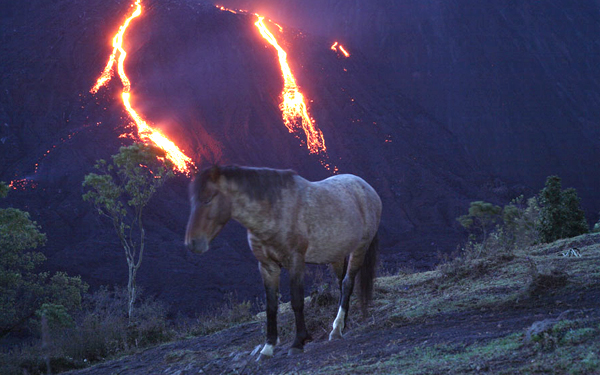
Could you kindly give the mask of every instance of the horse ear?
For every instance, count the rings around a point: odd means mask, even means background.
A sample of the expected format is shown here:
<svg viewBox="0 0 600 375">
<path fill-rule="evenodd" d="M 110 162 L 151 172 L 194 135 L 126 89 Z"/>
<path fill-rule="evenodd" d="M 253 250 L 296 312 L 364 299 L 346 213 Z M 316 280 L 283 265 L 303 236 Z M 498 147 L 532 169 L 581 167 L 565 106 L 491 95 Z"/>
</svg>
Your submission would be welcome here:
<svg viewBox="0 0 600 375">
<path fill-rule="evenodd" d="M 217 181 L 220 176 L 220 171 L 219 166 L 215 164 L 215 165 L 212 166 L 209 173 L 209 180 L 212 182 L 217 182 Z"/>
</svg>

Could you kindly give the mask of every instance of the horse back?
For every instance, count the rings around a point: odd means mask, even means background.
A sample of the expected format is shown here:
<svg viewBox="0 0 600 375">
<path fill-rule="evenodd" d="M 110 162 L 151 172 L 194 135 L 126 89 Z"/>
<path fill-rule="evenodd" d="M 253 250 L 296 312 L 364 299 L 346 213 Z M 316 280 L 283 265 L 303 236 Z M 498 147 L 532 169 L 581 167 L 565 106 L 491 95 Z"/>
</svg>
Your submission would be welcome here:
<svg viewBox="0 0 600 375">
<path fill-rule="evenodd" d="M 382 207 L 381 201 L 378 195 L 372 187 L 360 177 L 349 174 L 331 176 L 324 180 L 308 183 L 302 198 L 303 213 L 302 218 L 306 226 L 306 235 L 308 239 L 307 262 L 318 263 L 327 263 L 338 260 L 346 256 L 357 248 L 362 248 L 369 245 L 376 233 L 379 225 Z"/>
</svg>

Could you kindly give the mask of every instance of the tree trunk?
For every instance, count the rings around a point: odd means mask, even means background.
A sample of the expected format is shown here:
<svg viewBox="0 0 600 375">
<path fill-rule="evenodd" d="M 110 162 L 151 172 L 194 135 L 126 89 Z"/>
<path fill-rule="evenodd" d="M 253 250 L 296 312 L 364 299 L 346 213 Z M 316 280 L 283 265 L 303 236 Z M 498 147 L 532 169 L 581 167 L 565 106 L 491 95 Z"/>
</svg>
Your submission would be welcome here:
<svg viewBox="0 0 600 375">
<path fill-rule="evenodd" d="M 128 316 L 129 324 L 132 324 L 133 311 L 136 298 L 136 292 L 137 294 L 136 285 L 136 273 L 137 269 L 133 263 L 129 263 L 129 269 L 128 292 Z"/>
</svg>

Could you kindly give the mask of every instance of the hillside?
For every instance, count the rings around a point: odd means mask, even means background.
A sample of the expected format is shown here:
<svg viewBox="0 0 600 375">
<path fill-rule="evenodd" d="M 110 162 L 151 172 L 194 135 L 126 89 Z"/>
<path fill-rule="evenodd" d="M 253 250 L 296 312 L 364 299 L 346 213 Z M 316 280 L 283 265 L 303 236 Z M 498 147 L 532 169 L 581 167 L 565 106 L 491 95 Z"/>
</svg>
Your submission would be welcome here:
<svg viewBox="0 0 600 375">
<path fill-rule="evenodd" d="M 548 175 L 557 174 L 580 192 L 590 219 L 595 222 L 600 205 L 597 195 L 600 177 L 584 172 L 600 168 L 600 133 L 597 125 L 600 114 L 600 74 L 596 68 L 600 63 L 600 21 L 600 4 L 596 1 L 551 0 L 533 3 L 525 0 L 488 2 L 477 0 L 355 0 L 351 2 L 336 0 L 222 0 L 223 5 L 261 11 L 294 27 L 309 30 L 314 34 L 338 39 L 367 55 L 385 79 L 458 136 L 459 142 L 478 166 L 505 180 L 532 188 L 540 186 Z"/>
<path fill-rule="evenodd" d="M 335 314 L 336 298 L 324 284 L 307 299 L 306 313 L 315 341 L 307 345 L 303 354 L 287 357 L 287 346 L 292 341 L 293 318 L 286 303 L 280 306 L 280 334 L 283 342 L 272 360 L 256 362 L 255 348 L 263 342 L 264 313 L 250 321 L 203 337 L 195 337 L 145 350 L 139 353 L 70 373 L 81 375 L 97 375 L 111 373 L 144 374 L 237 374 L 341 374 L 386 374 L 400 372 L 407 374 L 477 373 L 502 374 L 527 373 L 555 373 L 594 374 L 600 372 L 600 343 L 597 338 L 600 333 L 600 234 L 590 234 L 545 245 L 539 245 L 516 251 L 514 256 L 498 256 L 473 260 L 458 267 L 443 267 L 434 271 L 386 276 L 377 279 L 374 302 L 365 321 L 353 315 L 345 339 L 327 342 L 327 330 Z"/>
<path fill-rule="evenodd" d="M 120 99 L 122 85 L 116 77 L 95 95 L 88 93 L 111 55 L 111 38 L 130 11 L 133 1 L 67 0 L 59 2 L 32 0 L 18 4 L 3 0 L 0 28 L 3 38 L 0 89 L 0 179 L 16 188 L 2 204 L 28 210 L 49 237 L 43 252 L 48 258 L 47 269 L 80 276 L 95 289 L 102 285 L 125 285 L 127 273 L 122 251 L 110 223 L 99 218 L 91 205 L 81 200 L 83 176 L 93 171 L 95 160 L 108 157 L 133 140 L 119 137 L 131 131 L 129 117 Z M 497 194 L 491 177 L 476 169 L 453 133 L 379 77 L 368 55 L 355 48 L 347 60 L 330 50 L 331 40 L 286 26 L 278 35 L 286 49 L 299 86 L 310 101 L 310 112 L 324 134 L 329 160 L 337 165 L 340 172 L 358 174 L 374 186 L 383 199 L 382 255 L 390 269 L 410 264 L 423 270 L 435 262 L 437 251 L 452 251 L 460 235 L 455 219 L 474 197 L 496 200 L 512 198 L 510 189 Z M 283 124 L 278 106 L 283 83 L 276 51 L 262 39 L 254 24 L 256 16 L 221 11 L 212 4 L 179 0 L 143 1 L 144 13 L 131 23 L 125 34 L 126 70 L 131 82 L 132 104 L 147 121 L 161 129 L 193 159 L 199 169 L 213 163 L 292 168 L 311 181 L 321 179 L 331 174 Z M 201 257 L 184 250 L 183 239 L 188 212 L 187 177 L 182 175 L 168 183 L 152 201 L 145 218 L 148 249 L 137 282 L 150 294 L 172 305 L 174 312 L 194 315 L 235 289 L 243 297 L 262 297 L 262 288 L 255 261 L 248 249 L 245 230 L 232 222 L 214 242 L 213 250 Z"/>
</svg>

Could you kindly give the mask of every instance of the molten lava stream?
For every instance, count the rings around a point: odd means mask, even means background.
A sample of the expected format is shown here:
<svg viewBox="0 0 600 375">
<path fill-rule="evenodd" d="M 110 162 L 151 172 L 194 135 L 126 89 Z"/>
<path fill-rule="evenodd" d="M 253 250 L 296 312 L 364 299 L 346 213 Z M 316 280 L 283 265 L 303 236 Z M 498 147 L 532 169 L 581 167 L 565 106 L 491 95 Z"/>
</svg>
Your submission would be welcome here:
<svg viewBox="0 0 600 375">
<path fill-rule="evenodd" d="M 194 165 L 191 159 L 180 150 L 178 146 L 158 130 L 148 125 L 134 109 L 131 104 L 131 83 L 125 73 L 124 64 L 127 54 L 123 47 L 124 35 L 131 21 L 142 14 L 141 0 L 137 0 L 130 6 L 135 8 L 131 14 L 120 27 L 112 42 L 113 50 L 109 58 L 107 65 L 90 92 L 94 94 L 102 87 L 106 86 L 114 74 L 114 66 L 116 62 L 119 77 L 123 86 L 122 95 L 122 100 L 126 110 L 136 126 L 139 139 L 146 142 L 152 142 L 166 153 L 166 157 L 173 162 L 176 170 L 188 175 L 191 173 L 191 169 Z"/>
<path fill-rule="evenodd" d="M 263 38 L 277 50 L 279 61 L 284 82 L 284 88 L 282 94 L 282 101 L 280 105 L 283 121 L 290 133 L 294 133 L 300 127 L 303 129 L 306 136 L 307 147 L 310 153 L 326 153 L 326 148 L 324 138 L 322 133 L 318 128 L 309 114 L 305 100 L 296 83 L 295 78 L 287 61 L 287 54 L 279 44 L 274 36 L 263 23 L 264 17 L 257 15 L 258 19 L 255 24 L 260 32 Z"/>
<path fill-rule="evenodd" d="M 338 52 L 338 48 L 346 58 L 350 57 L 350 55 L 343 46 L 336 41 L 330 48 L 332 50 L 336 52 Z"/>
</svg>

